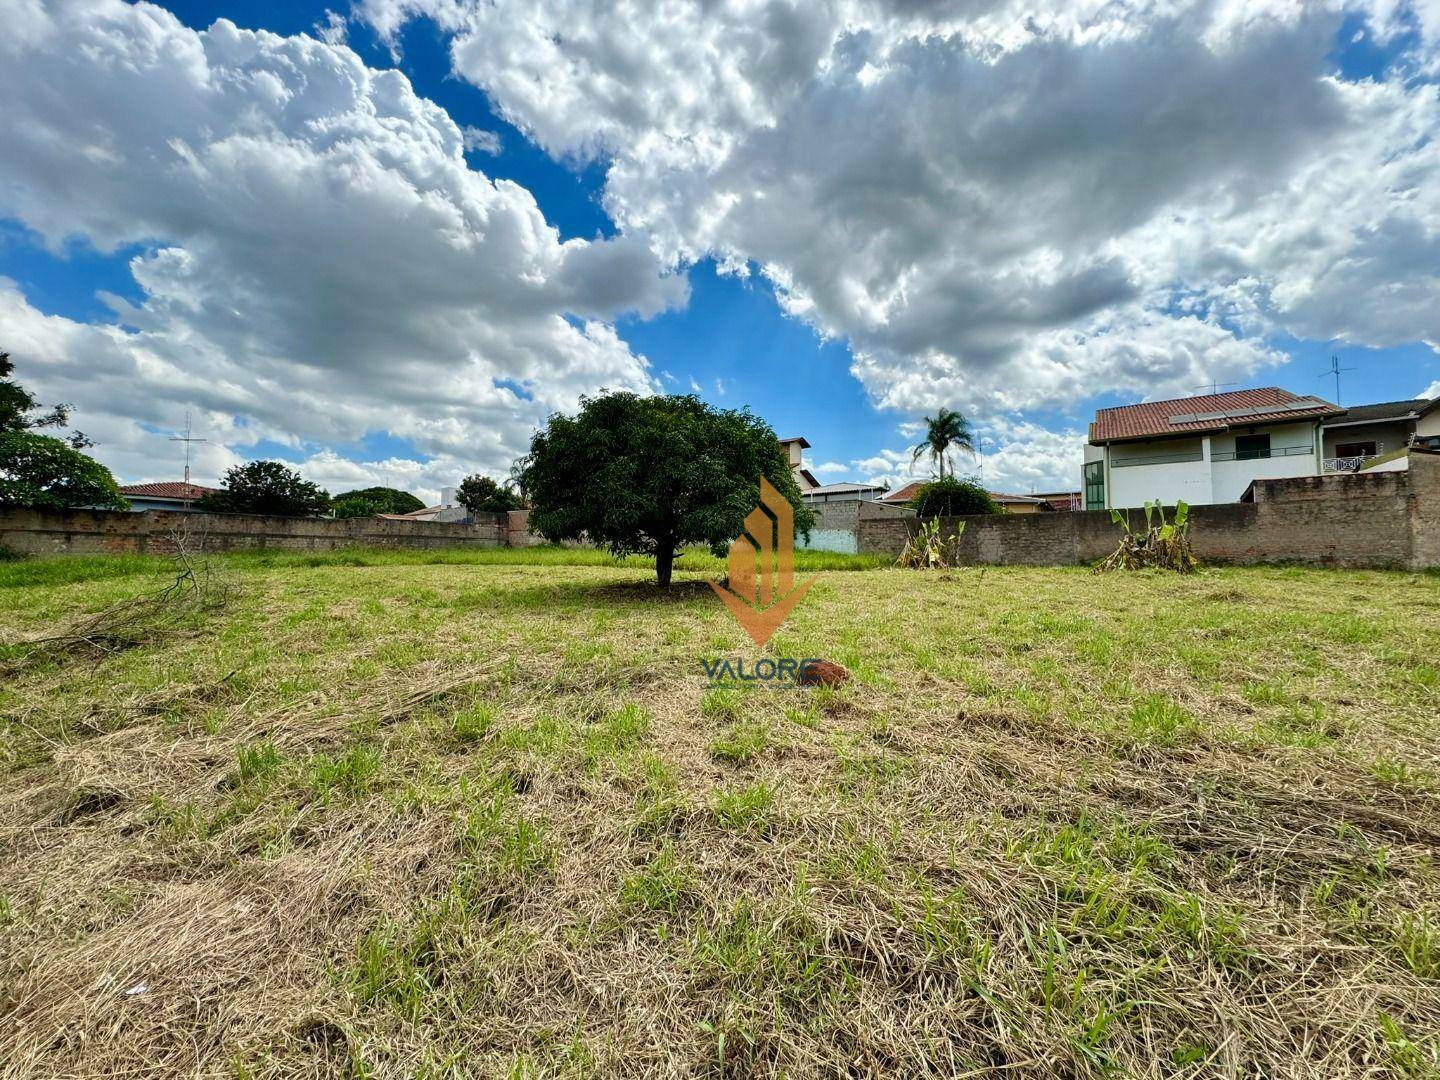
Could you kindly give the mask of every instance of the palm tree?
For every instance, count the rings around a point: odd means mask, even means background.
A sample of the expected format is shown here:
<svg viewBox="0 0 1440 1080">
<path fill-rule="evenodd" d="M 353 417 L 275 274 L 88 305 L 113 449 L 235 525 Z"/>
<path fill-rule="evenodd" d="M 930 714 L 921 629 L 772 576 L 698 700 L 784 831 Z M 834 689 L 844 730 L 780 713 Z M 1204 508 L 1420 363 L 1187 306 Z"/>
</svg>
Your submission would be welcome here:
<svg viewBox="0 0 1440 1080">
<path fill-rule="evenodd" d="M 927 429 L 925 439 L 913 448 L 912 464 L 926 454 L 930 455 L 936 463 L 938 474 L 941 479 L 945 478 L 946 455 L 952 449 L 960 449 L 974 455 L 974 447 L 969 423 L 960 413 L 942 407 L 935 417 L 923 417 Z"/>
</svg>

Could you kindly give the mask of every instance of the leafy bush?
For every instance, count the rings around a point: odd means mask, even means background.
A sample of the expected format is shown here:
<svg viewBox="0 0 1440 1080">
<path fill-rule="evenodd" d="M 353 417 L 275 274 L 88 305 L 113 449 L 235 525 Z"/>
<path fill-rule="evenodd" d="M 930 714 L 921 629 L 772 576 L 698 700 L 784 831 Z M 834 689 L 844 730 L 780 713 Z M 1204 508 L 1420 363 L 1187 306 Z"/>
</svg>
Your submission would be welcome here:
<svg viewBox="0 0 1440 1080">
<path fill-rule="evenodd" d="M 125 510 L 130 506 L 120 491 L 113 476 L 106 467 L 61 439 L 33 434 L 24 430 L 0 431 L 0 506 L 27 506 L 51 509 L 75 507 L 95 507 Z"/>
<path fill-rule="evenodd" d="M 972 479 L 958 479 L 951 476 L 925 483 L 910 502 L 910 506 L 916 509 L 921 517 L 939 517 L 978 514 L 994 514 L 1004 512 L 987 491 Z"/>
<path fill-rule="evenodd" d="M 369 517 L 378 514 L 404 514 L 423 509 L 425 505 L 417 497 L 407 492 L 388 487 L 376 486 L 342 493 L 334 497 L 331 505 L 337 518 Z"/>
<path fill-rule="evenodd" d="M 1167 522 L 1163 505 L 1157 501 L 1144 504 L 1146 527 L 1144 531 L 1132 531 L 1127 513 L 1111 509 L 1112 521 L 1125 531 L 1117 550 L 1095 567 L 1097 572 L 1121 569 L 1132 570 L 1150 567 L 1176 570 L 1179 574 L 1193 572 L 1199 564 L 1191 549 L 1188 534 L 1188 505 L 1183 501 L 1177 502 L 1173 520 Z"/>
<path fill-rule="evenodd" d="M 327 491 L 304 479 L 294 470 L 277 461 L 255 461 L 231 468 L 226 474 L 221 491 L 205 496 L 198 504 L 200 509 L 213 512 L 262 514 L 286 516 L 321 516 L 329 510 L 331 501 Z"/>
<path fill-rule="evenodd" d="M 457 501 L 471 513 L 484 512 L 504 512 L 521 508 L 522 502 L 518 495 L 509 488 L 484 475 L 475 474 L 465 478 L 457 490 Z"/>
<path fill-rule="evenodd" d="M 932 519 L 921 524 L 917 533 L 909 539 L 897 562 L 898 567 L 916 569 L 942 569 L 959 565 L 959 542 L 965 528 L 965 523 L 961 522 L 952 534 L 941 536 L 939 520 Z"/>
</svg>

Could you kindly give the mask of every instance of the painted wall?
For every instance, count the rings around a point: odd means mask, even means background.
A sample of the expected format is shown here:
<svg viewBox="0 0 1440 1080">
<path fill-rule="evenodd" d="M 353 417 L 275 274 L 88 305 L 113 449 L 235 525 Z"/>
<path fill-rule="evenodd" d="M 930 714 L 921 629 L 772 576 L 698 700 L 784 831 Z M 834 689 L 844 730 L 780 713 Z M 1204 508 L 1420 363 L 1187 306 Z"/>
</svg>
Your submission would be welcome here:
<svg viewBox="0 0 1440 1080">
<path fill-rule="evenodd" d="M 1185 439 L 1108 445 L 1107 450 L 1107 504 L 1115 508 L 1140 508 L 1148 501 L 1159 500 L 1169 504 L 1182 499 L 1191 505 L 1212 502 L 1210 462 L 1204 459 L 1204 440 L 1197 438 Z M 1196 455 L 1198 460 L 1158 464 L 1128 465 L 1124 462 L 1156 457 Z"/>
<path fill-rule="evenodd" d="M 1410 453 L 1406 472 L 1335 474 L 1257 481 L 1255 502 L 1199 505 L 1191 511 L 1191 534 L 1194 551 L 1202 560 L 1219 563 L 1295 563 L 1324 566 L 1409 569 L 1440 567 L 1440 454 Z M 1105 510 L 1017 517 L 1008 515 L 942 519 L 941 528 L 948 532 L 964 521 L 959 550 L 964 562 L 978 564 L 1056 565 L 1093 563 L 1116 549 L 1117 532 Z M 877 532 L 871 537 L 869 524 L 863 525 L 861 549 L 898 554 L 906 538 Z"/>
<path fill-rule="evenodd" d="M 1253 480 L 1286 478 L 1317 475 L 1320 471 L 1316 448 L 1316 423 L 1307 423 L 1255 427 L 1254 433 L 1269 434 L 1273 457 L 1242 460 L 1214 460 L 1217 455 L 1229 455 L 1235 452 L 1236 436 L 1251 433 L 1244 431 L 1222 433 L 1211 438 L 1212 476 L 1210 501 L 1217 503 L 1238 501 Z M 1304 449 L 1302 454 L 1280 454 L 1281 449 Z"/>
<path fill-rule="evenodd" d="M 901 549 L 909 533 L 909 524 L 917 519 L 911 508 L 872 501 L 846 501 L 814 504 L 811 508 L 815 511 L 816 521 L 809 538 L 797 534 L 795 542 L 797 548 L 838 552 L 850 554 L 867 552 L 865 527 L 874 526 L 871 533 L 898 536 Z M 898 532 L 888 531 L 882 525 L 891 523 L 898 527 Z"/>
<path fill-rule="evenodd" d="M 1376 455 L 1383 454 L 1405 446 L 1414 427 L 1412 421 L 1401 424 L 1368 424 L 1325 429 L 1322 433 L 1325 459 L 1339 457 L 1336 447 L 1342 443 L 1376 442 Z"/>
</svg>

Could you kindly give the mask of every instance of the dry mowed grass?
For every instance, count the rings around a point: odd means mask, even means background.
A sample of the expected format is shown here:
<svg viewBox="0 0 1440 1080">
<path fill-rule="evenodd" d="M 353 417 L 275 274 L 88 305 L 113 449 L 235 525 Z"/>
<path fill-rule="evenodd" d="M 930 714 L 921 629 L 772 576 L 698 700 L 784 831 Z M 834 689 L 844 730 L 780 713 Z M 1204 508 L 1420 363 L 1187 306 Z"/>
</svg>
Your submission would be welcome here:
<svg viewBox="0 0 1440 1080">
<path fill-rule="evenodd" d="M 1071 569 L 827 572 L 770 645 L 770 655 L 838 659 L 857 676 L 839 691 L 709 688 L 699 660 L 756 653 L 696 574 L 662 595 L 633 567 L 430 563 L 393 558 L 374 565 L 234 563 L 231 606 L 154 637 L 36 654 L 22 644 L 165 582 L 145 564 L 114 577 L 15 572 L 0 593 L 0 945 L 0 1076 L 69 1076 L 1371 1076 L 1436 1075 L 1440 1023 L 1440 671 L 1440 578 L 1420 575 L 1265 569 L 1098 576 Z"/>
</svg>

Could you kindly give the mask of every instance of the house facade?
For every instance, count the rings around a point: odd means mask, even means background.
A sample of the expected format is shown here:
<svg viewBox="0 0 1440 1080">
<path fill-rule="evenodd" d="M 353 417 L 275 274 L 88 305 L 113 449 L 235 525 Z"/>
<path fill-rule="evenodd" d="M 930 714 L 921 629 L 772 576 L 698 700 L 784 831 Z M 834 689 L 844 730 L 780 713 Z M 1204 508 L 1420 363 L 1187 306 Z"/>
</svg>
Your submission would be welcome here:
<svg viewBox="0 0 1440 1080">
<path fill-rule="evenodd" d="M 834 502 L 879 501 L 888 489 L 883 485 L 859 483 L 837 483 L 800 488 L 803 502 L 813 505 Z"/>
<path fill-rule="evenodd" d="M 1428 434 L 1440 435 L 1440 399 L 1396 402 L 1345 409 L 1315 396 L 1298 396 L 1275 386 L 1098 410 L 1091 427 L 1083 464 L 1083 496 L 1086 509 L 1141 507 L 1148 501 L 1200 504 L 1238 501 L 1253 481 L 1366 469 Z"/>
<path fill-rule="evenodd" d="M 161 482 L 147 484 L 125 485 L 120 487 L 121 494 L 128 500 L 130 512 L 141 512 L 149 510 L 168 510 L 190 512 L 198 510 L 197 503 L 206 495 L 218 492 L 218 489 L 186 482 Z"/>
<path fill-rule="evenodd" d="M 803 436 L 778 440 L 787 455 L 791 471 L 802 493 L 820 487 L 818 480 L 803 465 L 803 451 L 811 446 Z"/>
</svg>

